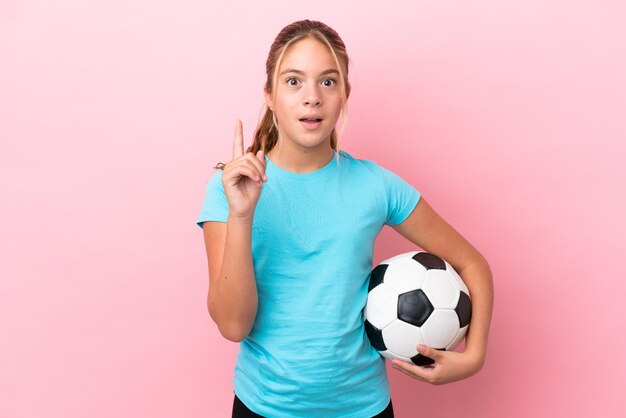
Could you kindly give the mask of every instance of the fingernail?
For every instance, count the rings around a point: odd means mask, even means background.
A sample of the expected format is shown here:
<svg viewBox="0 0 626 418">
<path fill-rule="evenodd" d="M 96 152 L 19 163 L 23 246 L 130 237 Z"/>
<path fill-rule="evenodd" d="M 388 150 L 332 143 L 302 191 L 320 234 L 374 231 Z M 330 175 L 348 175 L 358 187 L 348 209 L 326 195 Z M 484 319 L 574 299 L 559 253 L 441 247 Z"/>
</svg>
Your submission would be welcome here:
<svg viewBox="0 0 626 418">
<path fill-rule="evenodd" d="M 267 176 L 265 175 L 263 175 L 263 178 L 266 182 L 267 180 Z"/>
</svg>

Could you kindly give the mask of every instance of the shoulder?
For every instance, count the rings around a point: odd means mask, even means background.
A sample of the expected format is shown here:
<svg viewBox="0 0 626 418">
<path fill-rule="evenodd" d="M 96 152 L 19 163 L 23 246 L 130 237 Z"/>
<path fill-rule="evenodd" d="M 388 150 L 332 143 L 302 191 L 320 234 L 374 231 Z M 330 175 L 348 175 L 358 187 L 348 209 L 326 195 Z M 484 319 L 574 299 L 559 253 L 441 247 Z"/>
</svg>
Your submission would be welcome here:
<svg viewBox="0 0 626 418">
<path fill-rule="evenodd" d="M 214 171 L 210 176 L 208 180 L 209 183 L 216 183 L 220 185 L 221 185 L 222 176 L 223 170 L 221 169 L 214 169 Z"/>
<path fill-rule="evenodd" d="M 375 161 L 367 159 L 361 159 L 356 157 L 344 150 L 340 150 L 339 153 L 341 157 L 345 157 L 340 161 L 348 161 L 350 165 L 355 168 L 365 170 L 375 175 L 381 175 L 381 166 L 376 163 Z"/>
<path fill-rule="evenodd" d="M 341 149 L 339 152 L 341 156 L 346 157 L 341 160 L 344 161 L 350 161 L 351 166 L 362 169 L 361 172 L 366 171 L 381 179 L 386 182 L 395 181 L 402 178 L 396 172 L 396 171 L 378 163 L 376 161 L 369 159 L 363 159 L 357 158 L 351 154 Z"/>
<path fill-rule="evenodd" d="M 222 180 L 222 174 L 223 170 L 219 169 L 215 169 L 214 173 L 211 173 L 209 177 L 206 181 L 206 189 L 207 193 L 215 193 L 224 194 L 224 190 Z"/>
</svg>

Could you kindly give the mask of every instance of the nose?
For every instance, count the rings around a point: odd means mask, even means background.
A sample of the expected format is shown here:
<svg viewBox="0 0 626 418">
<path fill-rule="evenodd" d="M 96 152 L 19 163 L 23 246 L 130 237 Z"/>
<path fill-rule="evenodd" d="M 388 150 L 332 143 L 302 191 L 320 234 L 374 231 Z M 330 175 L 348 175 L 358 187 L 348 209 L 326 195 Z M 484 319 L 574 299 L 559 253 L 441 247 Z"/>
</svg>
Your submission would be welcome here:
<svg viewBox="0 0 626 418">
<path fill-rule="evenodd" d="M 312 105 L 319 106 L 321 103 L 321 96 L 319 91 L 317 85 L 313 85 L 304 90 L 304 104 L 307 105 Z"/>
</svg>

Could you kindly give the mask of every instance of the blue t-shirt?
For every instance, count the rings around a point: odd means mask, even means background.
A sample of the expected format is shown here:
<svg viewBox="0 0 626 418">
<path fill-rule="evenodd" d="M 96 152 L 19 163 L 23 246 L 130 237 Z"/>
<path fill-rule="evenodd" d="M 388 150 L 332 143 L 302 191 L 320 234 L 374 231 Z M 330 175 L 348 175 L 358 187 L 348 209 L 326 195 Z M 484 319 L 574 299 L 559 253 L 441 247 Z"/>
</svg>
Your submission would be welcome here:
<svg viewBox="0 0 626 418">
<path fill-rule="evenodd" d="M 395 225 L 405 220 L 418 203 L 421 194 L 413 186 L 391 171 L 370 160 L 360 160 L 341 150 L 323 167 L 313 172 L 300 174 L 277 167 L 266 155 L 266 173 L 268 181 L 263 183 L 261 194 L 255 210 L 252 228 L 252 255 L 258 294 L 257 314 L 251 332 L 240 344 L 235 367 L 234 392 L 250 410 L 267 417 L 347 417 L 361 418 L 378 414 L 389 404 L 390 394 L 384 359 L 371 345 L 364 329 L 363 310 L 366 302 L 369 277 L 372 269 L 374 241 L 384 225 Z M 222 182 L 222 170 L 216 170 L 207 184 L 204 201 L 197 223 L 201 228 L 204 221 L 227 221 L 229 210 Z"/>
</svg>

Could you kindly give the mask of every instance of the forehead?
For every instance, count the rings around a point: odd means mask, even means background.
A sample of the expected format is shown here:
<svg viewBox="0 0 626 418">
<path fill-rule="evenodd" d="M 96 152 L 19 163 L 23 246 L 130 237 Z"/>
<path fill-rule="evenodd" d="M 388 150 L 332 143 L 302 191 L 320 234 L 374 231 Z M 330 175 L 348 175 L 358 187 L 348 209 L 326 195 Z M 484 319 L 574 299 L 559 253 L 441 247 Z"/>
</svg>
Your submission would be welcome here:
<svg viewBox="0 0 626 418">
<path fill-rule="evenodd" d="M 318 40 L 310 38 L 306 38 L 291 45 L 284 55 L 280 65 L 279 74 L 287 69 L 295 69 L 307 72 L 317 73 L 330 68 L 337 69 L 334 58 L 327 45 Z"/>
</svg>

